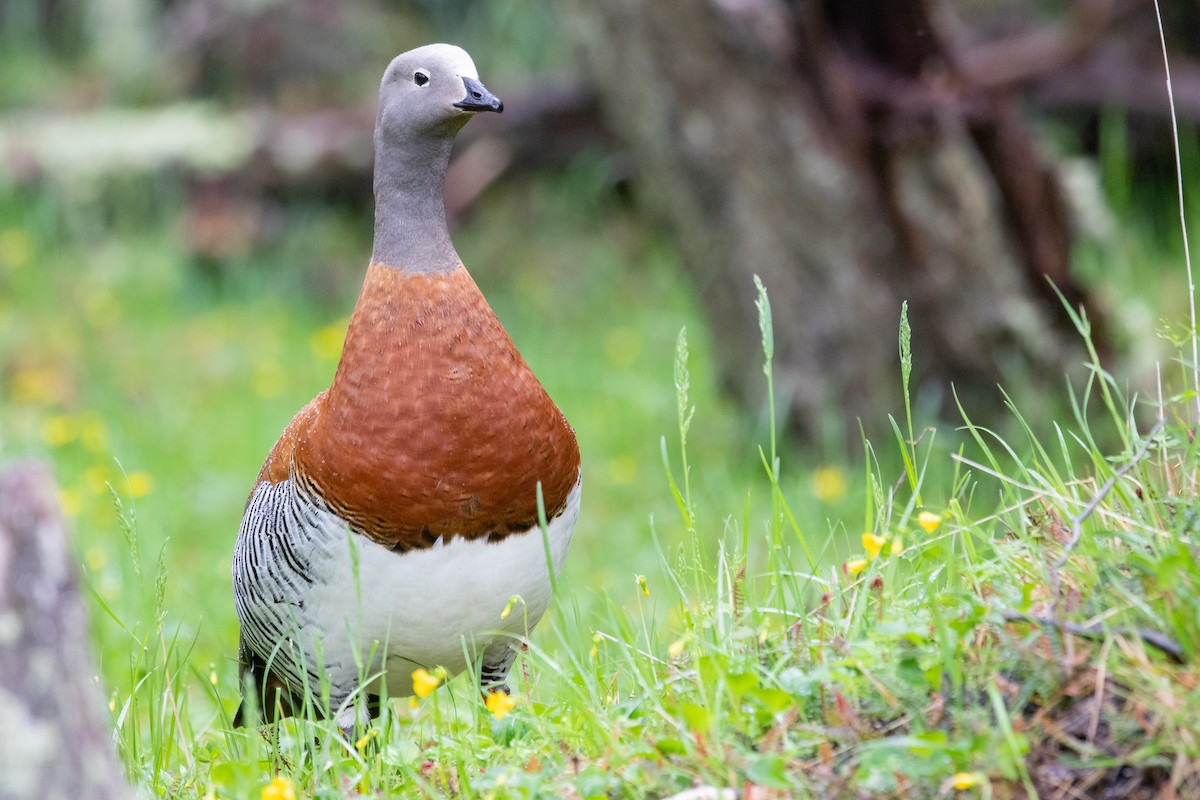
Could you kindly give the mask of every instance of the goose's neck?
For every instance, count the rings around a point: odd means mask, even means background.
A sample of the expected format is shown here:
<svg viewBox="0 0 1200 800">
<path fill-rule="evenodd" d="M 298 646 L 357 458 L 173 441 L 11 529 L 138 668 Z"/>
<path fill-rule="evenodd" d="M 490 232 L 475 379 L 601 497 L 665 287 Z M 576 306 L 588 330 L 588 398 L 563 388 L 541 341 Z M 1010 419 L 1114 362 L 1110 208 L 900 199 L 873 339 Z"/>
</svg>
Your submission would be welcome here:
<svg viewBox="0 0 1200 800">
<path fill-rule="evenodd" d="M 443 195 L 445 178 L 453 139 L 410 140 L 402 146 L 383 141 L 377 141 L 374 178 L 375 222 L 372 261 L 412 272 L 423 273 L 449 271 L 458 266 L 459 258 L 451 242 L 447 226 Z"/>
</svg>

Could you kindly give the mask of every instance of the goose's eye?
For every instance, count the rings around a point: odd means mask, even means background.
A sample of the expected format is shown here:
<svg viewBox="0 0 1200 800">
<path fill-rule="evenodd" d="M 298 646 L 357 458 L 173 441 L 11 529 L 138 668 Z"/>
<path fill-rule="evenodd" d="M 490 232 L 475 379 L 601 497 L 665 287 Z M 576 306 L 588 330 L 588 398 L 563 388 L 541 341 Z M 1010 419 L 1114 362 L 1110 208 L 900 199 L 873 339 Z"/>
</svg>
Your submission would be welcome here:
<svg viewBox="0 0 1200 800">
<path fill-rule="evenodd" d="M 414 73 L 413 82 L 419 87 L 423 87 L 427 85 L 430 79 L 428 74 L 425 71 L 419 70 Z"/>
</svg>

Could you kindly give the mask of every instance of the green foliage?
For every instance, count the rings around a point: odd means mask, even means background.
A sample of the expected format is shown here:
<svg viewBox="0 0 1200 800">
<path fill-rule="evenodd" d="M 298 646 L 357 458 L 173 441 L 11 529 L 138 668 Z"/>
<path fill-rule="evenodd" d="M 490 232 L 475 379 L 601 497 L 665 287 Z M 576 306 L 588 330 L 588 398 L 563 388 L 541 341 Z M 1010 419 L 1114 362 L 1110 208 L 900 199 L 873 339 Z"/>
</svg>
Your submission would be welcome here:
<svg viewBox="0 0 1200 800">
<path fill-rule="evenodd" d="M 350 790 L 436 797 L 663 796 L 695 784 L 740 787 L 751 784 L 804 797 L 840 786 L 878 796 L 931 796 L 955 786 L 992 791 L 1019 785 L 1031 796 L 1049 786 L 1036 765 L 1063 758 L 1070 776 L 1191 756 L 1195 720 L 1169 712 L 1199 700 L 1188 672 L 1152 649 L 1150 631 L 1169 638 L 1191 659 L 1200 643 L 1195 485 L 1185 480 L 1195 450 L 1182 428 L 1167 428 L 1150 440 L 1128 431 L 1138 449 L 1112 460 L 1091 449 L 1092 432 L 1081 428 L 1059 437 L 1060 457 L 1029 433 L 1028 454 L 969 425 L 1000 491 L 998 510 L 971 514 L 975 462 L 934 449 L 931 439 L 897 441 L 909 479 L 872 481 L 883 491 L 876 531 L 886 544 L 863 557 L 797 579 L 776 537 L 778 508 L 766 509 L 760 536 L 747 538 L 704 515 L 680 517 L 684 538 L 664 550 L 656 577 L 637 576 L 634 600 L 590 608 L 577 592 L 565 592 L 513 676 L 517 708 L 497 719 L 484 710 L 469 681 L 458 681 L 411 705 L 393 704 L 368 735 L 348 750 L 328 723 L 292 719 L 257 734 L 230 730 L 226 709 L 234 699 L 226 679 L 196 668 L 191 645 L 176 633 L 120 622 L 131 642 L 126 689 L 114 695 L 114 717 L 123 754 L 135 778 L 165 797 L 241 797 L 286 775 L 301 796 L 332 796 Z M 1094 712 L 1103 726 L 1081 736 L 1084 749 L 1064 754 L 1058 731 L 1078 712 L 1079 697 L 1107 697 Z M 681 441 L 692 419 L 685 340 L 676 340 L 677 419 Z M 1123 710 L 1135 702 L 1157 716 L 1153 728 L 1125 725 Z M 916 490 L 941 500 L 938 513 L 917 515 Z M 122 512 L 126 541 L 136 550 L 138 524 Z M 714 553 L 695 544 L 708 535 L 727 542 Z M 764 547 L 766 568 L 750 573 L 746 564 Z M 944 459 L 968 465 L 967 475 L 937 468 Z M 771 495 L 782 494 L 782 468 L 771 471 Z M 1095 477 L 1073 471 L 1072 447 Z M 1067 525 L 1079 526 L 1078 542 L 1066 539 Z"/>
</svg>

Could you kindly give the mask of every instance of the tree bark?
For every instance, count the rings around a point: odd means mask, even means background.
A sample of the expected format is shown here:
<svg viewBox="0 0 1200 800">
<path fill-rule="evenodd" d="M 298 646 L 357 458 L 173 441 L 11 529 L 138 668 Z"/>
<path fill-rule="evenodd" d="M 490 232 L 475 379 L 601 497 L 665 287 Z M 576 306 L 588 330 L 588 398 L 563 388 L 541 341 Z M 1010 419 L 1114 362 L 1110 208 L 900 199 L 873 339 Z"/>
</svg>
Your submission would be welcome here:
<svg viewBox="0 0 1200 800">
<path fill-rule="evenodd" d="M 940 33 L 937 0 L 613 0 L 603 3 L 574 0 L 567 18 L 612 127 L 628 145 L 636 162 L 640 195 L 672 230 L 709 315 L 723 384 L 744 403 L 759 407 L 764 393 L 752 274 L 760 275 L 770 294 L 775 319 L 776 383 L 794 430 L 811 439 L 829 439 L 831 421 L 859 418 L 876 433 L 902 405 L 898 389 L 897 328 L 901 302 L 907 300 L 922 385 L 948 403 L 950 382 L 968 401 L 997 396 L 996 381 L 1052 376 L 1056 383 L 1082 351 L 1043 275 L 1051 277 L 1070 299 L 1080 299 L 1068 276 L 1069 225 L 1057 182 L 1021 121 L 1014 96 L 1001 90 L 976 90 L 955 67 L 955 55 Z"/>
<path fill-rule="evenodd" d="M 94 680 L 96 669 L 90 653 L 85 610 L 78 593 L 78 581 L 59 514 L 53 480 L 43 466 L 26 463 L 0 474 L 0 800 L 123 800 L 133 796 L 111 749 L 111 730 L 104 722 Z"/>
</svg>

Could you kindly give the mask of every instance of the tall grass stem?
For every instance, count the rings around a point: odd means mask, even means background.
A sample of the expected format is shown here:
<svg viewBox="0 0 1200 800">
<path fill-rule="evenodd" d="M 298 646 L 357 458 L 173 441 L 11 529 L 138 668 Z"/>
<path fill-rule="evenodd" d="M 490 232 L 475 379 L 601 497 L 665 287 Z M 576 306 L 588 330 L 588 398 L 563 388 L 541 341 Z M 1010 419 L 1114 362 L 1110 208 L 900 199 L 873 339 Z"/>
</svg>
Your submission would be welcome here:
<svg viewBox="0 0 1200 800">
<path fill-rule="evenodd" d="M 1178 120 L 1175 105 L 1170 67 L 1159 1 L 1154 0 L 1154 5 L 1164 65 L 1164 70 L 1169 106 L 1175 163 L 1178 206 L 1188 285 L 1193 385 L 1195 409 L 1200 417 L 1200 344 L 1198 340 L 1196 305 L 1196 292 L 1190 254 L 1185 207 Z"/>
</svg>

